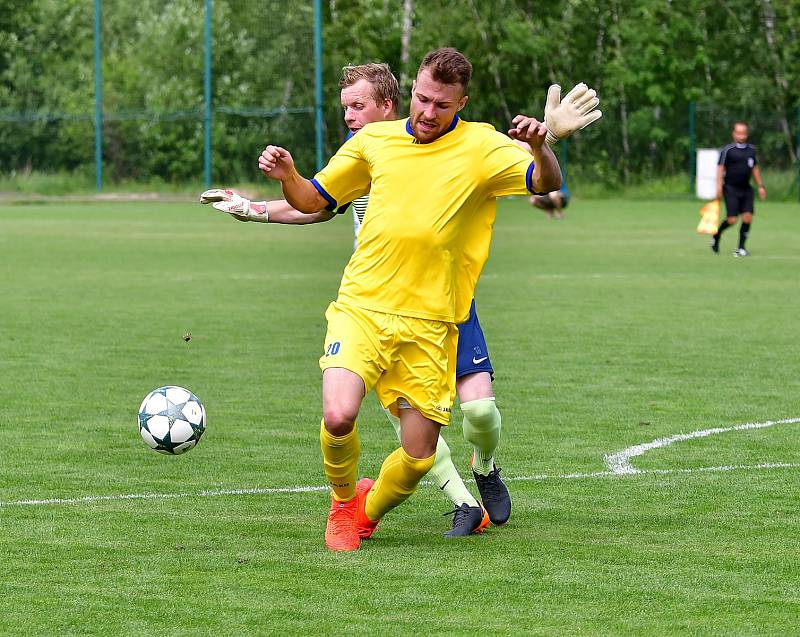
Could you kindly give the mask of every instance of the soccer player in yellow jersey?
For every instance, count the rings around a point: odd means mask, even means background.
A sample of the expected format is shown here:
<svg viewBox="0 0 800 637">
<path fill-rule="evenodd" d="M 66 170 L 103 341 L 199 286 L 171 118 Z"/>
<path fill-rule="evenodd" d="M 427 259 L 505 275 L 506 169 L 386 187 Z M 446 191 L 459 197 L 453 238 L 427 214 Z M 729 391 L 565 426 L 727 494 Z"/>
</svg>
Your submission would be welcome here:
<svg viewBox="0 0 800 637">
<path fill-rule="evenodd" d="M 361 65 L 344 67 L 339 84 L 345 124 L 353 135 L 368 123 L 398 119 L 399 85 L 388 64 L 370 63 Z M 476 313 L 471 311 L 469 321 L 459 326 L 458 361 L 456 372 L 456 388 L 460 399 L 468 390 L 470 403 L 463 410 L 477 412 L 484 420 L 493 414 L 484 406 L 489 402 L 493 412 L 497 414 L 498 432 L 490 432 L 494 446 L 488 450 L 490 457 L 499 438 L 499 412 L 494 405 L 491 378 L 492 370 L 485 341 Z M 490 518 L 478 501 L 467 488 L 453 463 L 449 447 L 441 435 L 437 442 L 435 463 L 427 475 L 454 505 L 452 527 L 444 537 L 459 537 L 481 532 L 488 526 Z M 250 201 L 230 189 L 211 189 L 201 194 L 201 203 L 213 203 L 215 208 L 239 220 L 293 225 L 325 222 L 344 212 L 347 206 L 341 206 L 335 213 L 324 209 L 312 214 L 301 213 L 293 208 L 284 200 L 265 202 Z M 366 195 L 353 201 L 350 207 L 353 213 L 355 237 L 355 246 L 370 196 Z M 399 438 L 400 434 L 400 423 L 397 417 L 385 411 Z M 510 507 L 503 509 L 501 501 L 501 517 L 495 516 L 495 524 L 507 520 Z M 499 508 L 486 505 L 486 509 L 492 513 Z M 464 422 L 468 429 L 471 423 Z"/>
<path fill-rule="evenodd" d="M 466 103 L 472 65 L 455 49 L 440 49 L 425 56 L 413 86 L 409 119 L 369 124 L 342 146 L 326 167 L 310 181 L 296 172 L 290 153 L 269 145 L 258 161 L 265 175 L 280 181 L 287 201 L 299 211 L 311 213 L 371 194 L 356 250 L 346 268 L 337 300 L 327 308 L 328 330 L 320 364 L 323 371 L 323 419 L 320 436 L 324 468 L 333 492 L 325 543 L 333 550 L 357 550 L 361 539 L 370 537 L 383 515 L 406 499 L 432 465 L 440 427 L 447 424 L 455 392 L 457 324 L 467 318 L 476 282 L 487 257 L 497 196 L 553 191 L 561 185 L 558 163 L 544 140 L 548 129 L 536 119 L 517 117 L 509 135 L 524 138 L 531 144 L 533 157 L 488 125 L 463 121 L 457 115 Z M 402 446 L 387 457 L 375 482 L 366 478 L 356 482 L 360 446 L 356 418 L 365 393 L 374 388 L 383 406 L 400 418 Z"/>
</svg>

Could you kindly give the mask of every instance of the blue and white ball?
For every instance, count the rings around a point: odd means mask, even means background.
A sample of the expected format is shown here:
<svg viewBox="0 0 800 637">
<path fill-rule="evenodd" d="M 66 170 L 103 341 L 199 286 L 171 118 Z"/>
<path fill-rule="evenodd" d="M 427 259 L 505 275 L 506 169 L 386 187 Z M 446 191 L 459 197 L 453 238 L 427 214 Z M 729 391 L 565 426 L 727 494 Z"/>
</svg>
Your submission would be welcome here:
<svg viewBox="0 0 800 637">
<path fill-rule="evenodd" d="M 152 449 L 161 453 L 175 455 L 184 453 L 195 447 L 206 428 L 206 413 L 201 401 L 187 389 L 176 386 L 166 386 L 154 390 L 145 397 L 139 409 L 138 420 L 140 433 L 145 443 Z"/>
</svg>

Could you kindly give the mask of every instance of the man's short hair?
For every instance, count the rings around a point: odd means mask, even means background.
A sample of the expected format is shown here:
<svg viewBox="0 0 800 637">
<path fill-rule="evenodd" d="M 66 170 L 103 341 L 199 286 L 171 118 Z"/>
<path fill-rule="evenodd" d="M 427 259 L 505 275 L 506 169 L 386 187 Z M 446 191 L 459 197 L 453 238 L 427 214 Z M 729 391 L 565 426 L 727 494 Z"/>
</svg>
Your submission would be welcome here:
<svg viewBox="0 0 800 637">
<path fill-rule="evenodd" d="M 464 94 L 466 94 L 472 74 L 472 65 L 464 55 L 451 46 L 431 51 L 425 56 L 418 70 L 418 74 L 426 69 L 430 72 L 432 79 L 437 82 L 448 85 L 459 84 L 463 87 Z"/>
<path fill-rule="evenodd" d="M 734 129 L 738 126 L 743 126 L 749 130 L 749 126 L 746 121 L 740 120 L 738 120 L 733 123 L 732 129 Z"/>
<path fill-rule="evenodd" d="M 372 88 L 372 96 L 377 104 L 381 104 L 386 100 L 390 100 L 395 110 L 399 110 L 399 85 L 388 64 L 384 63 L 367 63 L 369 64 L 347 66 L 343 67 L 339 87 L 344 88 L 351 86 L 363 79 L 368 81 Z"/>
</svg>

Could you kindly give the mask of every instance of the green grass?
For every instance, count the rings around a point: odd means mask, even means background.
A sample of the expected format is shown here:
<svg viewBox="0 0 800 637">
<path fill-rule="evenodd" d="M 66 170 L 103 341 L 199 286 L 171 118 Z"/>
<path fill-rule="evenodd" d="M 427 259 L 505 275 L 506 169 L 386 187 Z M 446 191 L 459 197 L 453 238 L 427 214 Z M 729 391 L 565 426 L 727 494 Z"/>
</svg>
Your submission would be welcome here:
<svg viewBox="0 0 800 637">
<path fill-rule="evenodd" d="M 385 518 L 374 538 L 355 554 L 332 554 L 323 547 L 326 493 L 266 493 L 25 505 L 20 500 L 322 485 L 318 437 L 324 307 L 333 299 L 351 246 L 350 218 L 302 228 L 240 224 L 200 205 L 125 204 L 0 206 L 0 566 L 0 634 L 197 635 L 406 635 L 785 635 L 796 631 L 800 605 L 800 472 L 797 467 L 701 472 L 692 469 L 725 465 L 800 464 L 799 423 L 728 433 L 674 444 L 633 459 L 638 469 L 667 470 L 624 477 L 566 477 L 605 470 L 604 455 L 675 433 L 800 416 L 800 257 L 796 205 L 759 203 L 745 259 L 731 258 L 738 231 L 730 230 L 717 257 L 695 232 L 698 203 L 612 200 L 574 199 L 563 222 L 550 222 L 519 199 L 501 203 L 492 254 L 476 296 L 496 371 L 495 387 L 505 426 L 499 458 L 515 501 L 509 525 L 463 541 L 444 541 L 446 501 L 429 485 Z M 147 391 L 164 384 L 186 385 L 202 398 L 209 414 L 209 429 L 197 449 L 177 458 L 146 450 L 136 430 L 136 408 Z M 371 395 L 362 414 L 362 474 L 373 475 L 396 442 Z M 466 472 L 468 455 L 456 412 L 447 436 L 458 466 Z"/>
<path fill-rule="evenodd" d="M 584 198 L 602 199 L 619 198 L 630 200 L 682 200 L 686 202 L 695 200 L 693 183 L 688 174 L 662 175 L 633 174 L 629 184 L 608 181 L 614 177 L 608 174 L 599 175 L 591 169 L 578 166 L 569 170 L 569 188 Z M 793 170 L 766 170 L 762 173 L 770 202 L 797 202 L 800 179 L 797 168 Z"/>
<path fill-rule="evenodd" d="M 134 198 L 153 197 L 157 194 L 163 199 L 194 201 L 205 188 L 200 180 L 193 182 L 170 182 L 155 178 L 148 180 L 115 180 L 105 177 L 102 193 L 98 196 L 93 168 L 89 167 L 68 173 L 17 172 L 0 176 L 0 203 L 22 203 L 32 198 L 48 201 L 61 201 L 65 198 L 80 200 L 103 198 Z M 632 174 L 630 184 L 618 184 L 609 173 L 599 175 L 593 170 L 569 165 L 569 189 L 583 198 L 639 200 L 643 201 L 668 200 L 695 201 L 688 174 L 666 175 Z M 771 202 L 798 202 L 798 170 L 764 170 L 763 175 Z M 225 187 L 231 188 L 251 198 L 278 198 L 282 197 L 278 184 L 266 180 L 254 182 L 225 183 Z M 213 187 L 221 187 L 218 182 Z"/>
<path fill-rule="evenodd" d="M 163 198 L 182 199 L 186 201 L 195 201 L 198 194 L 205 189 L 200 178 L 195 182 L 172 182 L 157 178 L 146 180 L 123 179 L 115 180 L 104 177 L 102 193 L 98 195 L 96 188 L 96 178 L 92 166 L 71 172 L 45 173 L 37 171 L 16 172 L 9 174 L 0 174 L 0 201 L 7 203 L 22 203 L 32 198 L 39 200 L 57 201 L 66 199 L 114 197 L 125 197 L 134 198 L 157 193 Z M 225 183 L 225 187 L 235 188 L 239 192 L 261 197 L 276 198 L 281 197 L 279 185 L 263 180 L 256 182 Z"/>
</svg>

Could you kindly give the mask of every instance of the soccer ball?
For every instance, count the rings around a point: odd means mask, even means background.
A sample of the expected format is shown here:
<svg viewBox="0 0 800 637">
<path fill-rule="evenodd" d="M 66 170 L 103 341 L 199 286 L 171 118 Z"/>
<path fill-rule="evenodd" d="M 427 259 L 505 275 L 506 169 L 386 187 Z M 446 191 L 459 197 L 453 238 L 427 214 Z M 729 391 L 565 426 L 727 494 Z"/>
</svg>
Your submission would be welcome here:
<svg viewBox="0 0 800 637">
<path fill-rule="evenodd" d="M 188 390 L 177 386 L 166 386 L 154 390 L 145 397 L 139 409 L 138 419 L 139 431 L 145 443 L 151 448 L 161 453 L 176 455 L 184 453 L 196 446 L 206 427 L 206 415 L 204 407 L 198 398 Z"/>
</svg>

